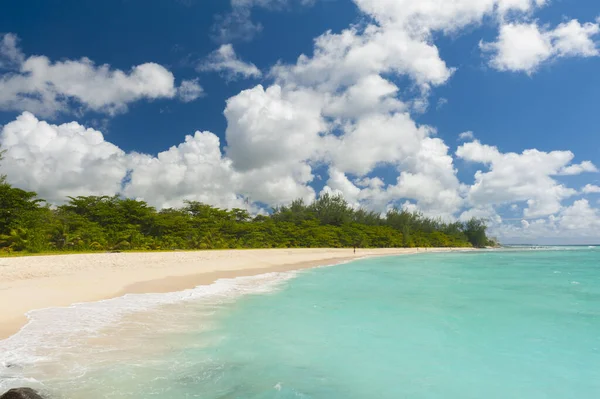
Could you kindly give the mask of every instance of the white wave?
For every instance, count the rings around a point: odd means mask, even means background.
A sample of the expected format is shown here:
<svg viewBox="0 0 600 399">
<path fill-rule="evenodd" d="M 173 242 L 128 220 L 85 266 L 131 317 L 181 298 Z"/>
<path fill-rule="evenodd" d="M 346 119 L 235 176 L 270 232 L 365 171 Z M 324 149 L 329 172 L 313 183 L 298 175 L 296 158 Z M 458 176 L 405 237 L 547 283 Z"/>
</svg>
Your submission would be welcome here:
<svg viewBox="0 0 600 399">
<path fill-rule="evenodd" d="M 579 251 L 588 250 L 591 248 L 597 248 L 592 246 L 579 246 L 575 245 L 571 246 L 562 245 L 564 246 L 552 245 L 509 245 L 502 248 L 502 251 L 522 251 L 526 250 L 533 251 Z"/>
<path fill-rule="evenodd" d="M 40 387 L 39 383 L 32 375 L 36 377 L 44 374 L 38 370 L 44 366 L 62 364 L 60 358 L 63 353 L 72 353 L 73 347 L 85 345 L 90 338 L 98 337 L 101 330 L 116 324 L 126 316 L 149 311 L 167 305 L 195 301 L 210 304 L 218 304 L 231 302 L 243 295 L 254 294 L 263 294 L 275 291 L 285 282 L 295 277 L 296 271 L 270 273 L 254 276 L 218 280 L 212 284 L 178 292 L 157 294 L 129 294 L 117 298 L 95 302 L 74 304 L 68 307 L 39 309 L 25 314 L 30 321 L 18 333 L 7 339 L 0 342 L 0 392 L 22 385 Z M 70 368 L 69 373 L 86 372 Z M 81 347 L 76 352 L 81 354 Z"/>
</svg>

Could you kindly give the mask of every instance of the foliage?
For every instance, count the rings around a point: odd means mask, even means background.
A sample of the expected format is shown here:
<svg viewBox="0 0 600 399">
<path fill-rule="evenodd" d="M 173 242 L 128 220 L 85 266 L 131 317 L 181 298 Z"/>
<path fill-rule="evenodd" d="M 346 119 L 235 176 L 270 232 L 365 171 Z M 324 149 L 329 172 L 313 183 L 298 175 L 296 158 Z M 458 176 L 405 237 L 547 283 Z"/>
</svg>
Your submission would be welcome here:
<svg viewBox="0 0 600 399">
<path fill-rule="evenodd" d="M 88 196 L 70 197 L 64 205 L 52 208 L 36 197 L 35 193 L 12 187 L 0 176 L 0 251 L 34 253 L 60 251 L 153 250 L 190 249 L 340 247 L 479 247 L 490 244 L 486 234 L 486 225 L 480 220 L 474 219 L 465 223 L 447 223 L 403 210 L 392 209 L 384 216 L 361 209 L 354 209 L 340 196 L 324 195 L 310 205 L 300 200 L 295 201 L 290 205 L 274 209 L 271 215 L 259 215 L 253 218 L 247 211 L 240 209 L 225 210 L 189 200 L 182 208 L 157 210 L 142 201 L 118 197 Z"/>
</svg>

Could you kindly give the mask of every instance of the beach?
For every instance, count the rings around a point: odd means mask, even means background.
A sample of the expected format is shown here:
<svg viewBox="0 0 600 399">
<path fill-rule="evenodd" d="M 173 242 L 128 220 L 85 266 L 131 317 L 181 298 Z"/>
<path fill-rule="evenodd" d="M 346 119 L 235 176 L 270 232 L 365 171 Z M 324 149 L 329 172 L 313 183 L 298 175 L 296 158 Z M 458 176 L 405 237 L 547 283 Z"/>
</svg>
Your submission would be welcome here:
<svg viewBox="0 0 600 399">
<path fill-rule="evenodd" d="M 0 288 L 3 325 L 15 308 L 8 335 L 26 325 L 8 338 L 0 341 L 0 393 L 16 387 L 31 387 L 47 398 L 128 398 L 132 399 L 201 397 L 209 399 L 230 398 L 368 398 L 429 397 L 434 398 L 519 397 L 538 398 L 593 397 L 600 389 L 597 379 L 597 354 L 598 308 L 598 261 L 600 253 L 595 247 L 467 251 L 419 249 L 419 255 L 395 256 L 418 252 L 414 250 L 357 250 L 355 262 L 352 249 L 335 250 L 319 249 L 97 254 L 0 259 L 3 279 Z"/>
<path fill-rule="evenodd" d="M 289 249 L 233 250 L 187 252 L 104 253 L 0 258 L 0 341 L 14 334 L 27 323 L 26 313 L 37 309 L 68 306 L 75 303 L 90 302 L 113 298 L 132 293 L 159 293 L 174 292 L 212 283 L 218 279 L 257 275 L 265 273 L 289 271 L 339 263 L 363 257 L 425 253 L 424 249 L 401 248 L 397 249 L 358 249 L 355 254 L 352 249 Z M 426 252 L 454 251 L 466 249 L 430 248 Z"/>
</svg>

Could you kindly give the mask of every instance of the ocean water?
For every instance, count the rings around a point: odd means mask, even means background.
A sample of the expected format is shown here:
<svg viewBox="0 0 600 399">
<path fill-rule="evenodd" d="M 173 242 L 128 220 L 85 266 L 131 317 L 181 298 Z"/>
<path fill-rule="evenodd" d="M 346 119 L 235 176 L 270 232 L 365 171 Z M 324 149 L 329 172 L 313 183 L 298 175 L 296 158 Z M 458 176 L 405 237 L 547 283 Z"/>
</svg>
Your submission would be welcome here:
<svg viewBox="0 0 600 399">
<path fill-rule="evenodd" d="M 583 399 L 600 397 L 600 248 L 566 247 L 417 255 L 366 259 L 337 266 L 220 281 L 211 286 L 170 294 L 128 296 L 108 301 L 32 312 L 30 324 L 15 336 L 0 343 L 0 391 L 26 384 L 60 399 L 93 398 L 202 398 L 206 399 L 363 398 L 470 398 Z"/>
</svg>

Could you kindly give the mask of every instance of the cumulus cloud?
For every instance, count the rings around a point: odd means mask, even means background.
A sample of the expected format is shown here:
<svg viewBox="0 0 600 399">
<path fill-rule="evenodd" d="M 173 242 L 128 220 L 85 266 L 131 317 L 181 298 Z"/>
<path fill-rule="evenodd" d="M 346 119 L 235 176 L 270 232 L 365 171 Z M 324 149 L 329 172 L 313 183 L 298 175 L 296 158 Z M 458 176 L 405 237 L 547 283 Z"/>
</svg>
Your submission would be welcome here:
<svg viewBox="0 0 600 399">
<path fill-rule="evenodd" d="M 181 206 L 184 200 L 193 200 L 225 207 L 243 207 L 243 198 L 237 194 L 239 190 L 239 176 L 232 170 L 231 161 L 221 155 L 219 138 L 211 132 L 195 132 L 195 134 L 186 136 L 185 141 L 177 146 L 173 146 L 169 150 L 159 153 L 156 157 L 140 154 L 129 154 L 130 180 L 124 188 L 123 194 L 130 197 L 143 199 L 159 207 L 172 207 Z"/>
<path fill-rule="evenodd" d="M 589 184 L 588 184 L 584 186 L 582 190 L 582 193 L 587 194 L 593 194 L 600 193 L 600 186 Z"/>
<path fill-rule="evenodd" d="M 561 227 L 561 231 L 573 231 L 582 232 L 588 235 L 597 235 L 600 231 L 600 213 L 598 209 L 592 208 L 587 200 L 583 199 L 574 202 L 571 206 L 567 207 L 561 212 L 557 221 Z"/>
<path fill-rule="evenodd" d="M 521 221 L 517 224 L 496 224 L 492 226 L 491 233 L 496 235 L 502 239 L 510 241 L 530 242 L 534 241 L 559 242 L 565 242 L 569 240 L 573 242 L 582 242 L 584 241 L 596 243 L 595 241 L 600 234 L 600 211 L 590 205 L 589 201 L 583 199 L 572 202 L 574 203 L 565 207 L 555 215 L 551 215 L 547 217 Z"/>
<path fill-rule="evenodd" d="M 0 39 L 0 69 L 11 69 L 23 63 L 25 57 L 18 46 L 18 37 L 13 34 L 9 33 L 3 35 Z"/>
<path fill-rule="evenodd" d="M 200 86 L 198 78 L 190 80 L 183 80 L 181 84 L 178 89 L 178 96 L 182 102 L 191 102 L 204 95 L 204 89 Z"/>
<path fill-rule="evenodd" d="M 374 74 L 400 74 L 409 76 L 426 92 L 430 87 L 446 83 L 455 69 L 446 65 L 433 41 L 434 32 L 452 33 L 468 26 L 481 23 L 486 16 L 498 17 L 508 12 L 529 12 L 546 1 L 538 0 L 470 0 L 457 2 L 453 1 L 423 0 L 418 2 L 410 0 L 354 0 L 360 11 L 371 18 L 371 22 L 359 27 L 355 26 L 338 33 L 328 32 L 315 39 L 315 48 L 312 56 L 301 55 L 295 65 L 278 65 L 272 70 L 272 74 L 281 84 L 319 85 L 331 91 L 351 84 L 363 76 Z"/>
<path fill-rule="evenodd" d="M 325 129 L 320 113 L 320 105 L 309 92 L 286 92 L 276 85 L 265 89 L 260 85 L 252 89 L 244 91 L 228 100 L 225 113 L 228 123 L 226 134 L 228 144 L 226 152 L 240 170 L 248 170 L 260 168 L 275 164 L 296 163 L 309 159 L 318 149 L 319 133 Z"/>
<path fill-rule="evenodd" d="M 600 33 L 600 25 L 596 23 L 586 23 L 582 24 L 576 20 L 572 20 L 549 30 L 539 26 L 537 22 L 529 23 L 509 23 L 501 26 L 499 36 L 495 42 L 480 44 L 481 49 L 490 56 L 490 64 L 493 68 L 503 71 L 524 72 L 528 74 L 534 73 L 543 63 L 562 57 L 594 57 L 599 55 L 598 47 L 593 38 Z"/>
<path fill-rule="evenodd" d="M 262 75 L 261 71 L 253 64 L 242 61 L 237 56 L 232 45 L 230 44 L 224 44 L 208 56 L 207 59 L 198 65 L 197 70 L 202 72 L 213 71 L 223 74 L 227 79 L 232 80 L 240 78 L 260 78 Z"/>
<path fill-rule="evenodd" d="M 338 170 L 362 176 L 367 174 L 377 166 L 386 165 L 398 165 L 405 161 L 414 161 L 414 154 L 419 153 L 424 140 L 431 134 L 431 130 L 426 126 L 418 127 L 408 113 L 398 113 L 391 115 L 373 114 L 362 118 L 354 124 L 348 126 L 343 136 L 337 137 L 329 137 L 329 144 L 331 161 Z"/>
<path fill-rule="evenodd" d="M 339 119 L 357 119 L 368 114 L 377 113 L 384 113 L 407 110 L 407 106 L 397 98 L 399 89 L 396 85 L 376 74 L 360 77 L 356 82 L 345 91 L 338 94 L 327 94 L 328 98 L 326 104 L 323 109 L 323 114 L 329 117 Z"/>
<path fill-rule="evenodd" d="M 470 131 L 463 133 L 456 157 L 482 165 L 471 185 L 461 184 L 449 149 L 433 127 L 417 123 L 410 112 L 427 103 L 431 89 L 446 83 L 456 70 L 442 59 L 434 40 L 440 35 L 451 34 L 489 19 L 500 22 L 528 17 L 544 0 L 478 0 L 450 1 L 428 0 L 355 0 L 358 10 L 366 16 L 363 24 L 317 37 L 311 55 L 301 55 L 294 63 L 279 63 L 269 70 L 270 85 L 257 85 L 227 99 L 225 144 L 212 132 L 199 131 L 157 156 L 124 152 L 102 138 L 100 133 L 76 124 L 52 126 L 26 113 L 3 129 L 1 143 L 8 151 L 3 167 L 10 179 L 49 194 L 57 186 L 53 199 L 74 192 L 79 183 L 90 192 L 108 194 L 118 193 L 146 200 L 158 207 L 178 205 L 187 198 L 221 206 L 244 206 L 244 199 L 272 206 L 287 203 L 297 198 L 312 199 L 317 196 L 312 185 L 316 169 L 329 171 L 323 192 L 342 193 L 351 204 L 382 212 L 394 205 L 450 219 L 485 218 L 499 234 L 518 232 L 573 230 L 577 214 L 592 217 L 597 211 L 584 201 L 564 206 L 578 192 L 557 181 L 555 177 L 597 170 L 589 160 L 574 165 L 571 151 L 503 153 L 498 148 L 479 143 Z M 549 31 L 550 57 L 537 46 L 528 47 L 535 61 L 520 61 L 518 51 L 514 62 L 526 70 L 553 58 L 593 53 L 584 38 L 593 36 L 590 26 L 565 23 L 551 31 L 538 27 L 529 33 L 541 35 L 543 44 Z M 210 55 L 200 69 L 220 72 L 231 78 L 262 76 L 257 67 L 239 59 L 229 43 Z M 71 140 L 72 135 L 83 149 L 46 151 L 52 155 L 30 165 L 29 160 L 38 156 L 40 139 L 30 132 Z M 234 13 L 248 21 L 252 7 L 282 7 L 289 3 L 284 0 L 232 0 Z M 60 176 L 44 181 L 55 169 L 55 161 L 72 153 L 85 154 L 71 162 L 76 171 L 77 162 L 85 164 L 85 171 L 74 175 L 61 170 Z M 178 90 L 171 81 L 169 96 L 179 96 L 183 101 L 203 94 L 197 80 L 183 82 Z M 504 207 L 523 213 L 516 224 L 510 224 L 500 216 Z M 112 172 L 101 178 L 89 178 L 89 174 L 100 173 L 105 161 Z M 5 59 L 19 59 L 18 52 L 7 50 Z M 4 47 L 17 49 L 9 39 Z M 32 119 L 29 124 L 17 123 L 20 119 Z M 102 68 L 91 64 L 92 72 Z"/>
<path fill-rule="evenodd" d="M 459 134 L 458 139 L 458 140 L 463 141 L 471 141 L 475 139 L 474 133 L 471 131 L 467 131 Z"/>
<path fill-rule="evenodd" d="M 573 56 L 587 57 L 598 56 L 599 54 L 597 43 L 591 39 L 600 33 L 600 26 L 598 22 L 594 23 L 587 23 L 581 24 L 576 20 L 572 20 L 561 24 L 550 33 L 554 41 L 555 52 L 561 57 L 568 57 Z"/>
<path fill-rule="evenodd" d="M 550 38 L 541 33 L 537 24 L 508 24 L 501 27 L 500 34 L 497 41 L 493 43 L 481 43 L 480 46 L 483 51 L 492 54 L 490 65 L 498 70 L 509 71 L 524 71 L 528 73 L 532 73 L 543 62 L 550 58 L 553 52 L 552 44 Z"/>
<path fill-rule="evenodd" d="M 507 204 L 517 202 L 524 202 L 528 205 L 524 210 L 525 217 L 536 217 L 549 215 L 561 211 L 563 200 L 577 194 L 576 190 L 566 187 L 555 180 L 553 176 L 562 174 L 566 171 L 572 172 L 582 166 L 570 164 L 575 155 L 569 151 L 562 151 L 544 152 L 536 150 L 525 150 L 522 154 L 512 153 L 502 153 L 495 147 L 482 144 L 478 141 L 464 144 L 457 149 L 456 155 L 460 158 L 470 161 L 485 164 L 489 171 L 478 171 L 475 175 L 475 183 L 468 188 L 467 198 L 471 205 L 476 206 Z M 585 161 L 582 165 L 593 165 Z"/>
<path fill-rule="evenodd" d="M 225 114 L 228 124 L 226 132 L 227 145 L 226 154 L 233 162 L 236 168 L 248 174 L 247 189 L 256 200 L 269 203 L 279 203 L 292 200 L 295 196 L 305 198 L 314 197 L 314 191 L 307 185 L 313 178 L 309 162 L 319 150 L 320 137 L 319 133 L 326 128 L 320 113 L 321 107 L 320 101 L 310 91 L 285 91 L 277 85 L 265 89 L 260 85 L 252 89 L 244 91 L 228 100 Z"/>
<path fill-rule="evenodd" d="M 30 111 L 43 116 L 52 116 L 59 112 L 71 112 L 71 102 L 75 102 L 79 107 L 112 115 L 126 111 L 130 103 L 143 99 L 174 98 L 177 93 L 174 75 L 164 67 L 154 63 L 147 63 L 136 66 L 127 72 L 112 68 L 108 65 L 97 65 L 88 58 L 53 62 L 44 56 L 33 56 L 25 57 L 17 46 L 16 36 L 8 34 L 2 37 L 0 52 L 3 67 L 9 66 L 11 70 L 0 75 L 0 110 L 13 111 Z"/>
<path fill-rule="evenodd" d="M 418 31 L 431 30 L 450 32 L 456 31 L 469 25 L 478 23 L 487 15 L 492 15 L 496 13 L 502 15 L 508 12 L 528 12 L 537 7 L 545 4 L 546 0 L 476 0 L 454 1 L 423 0 L 418 2 L 410 0 L 355 0 L 358 6 L 365 12 L 373 16 L 382 24 L 388 25 L 392 24 L 399 25 Z"/>
<path fill-rule="evenodd" d="M 582 173 L 589 172 L 598 172 L 597 167 L 590 161 L 584 161 L 579 164 L 575 164 L 564 167 L 558 171 L 558 175 L 578 175 Z"/>
<path fill-rule="evenodd" d="M 440 57 L 437 48 L 422 38 L 417 38 L 402 29 L 391 28 L 387 29 L 370 24 L 364 29 L 350 28 L 339 34 L 327 33 L 317 38 L 313 57 L 300 56 L 294 65 L 278 65 L 273 68 L 272 73 L 280 84 L 287 85 L 319 86 L 323 90 L 332 92 L 351 85 L 365 76 L 388 73 L 408 75 L 421 87 L 425 89 L 433 85 L 439 85 L 446 82 L 453 72 Z"/>
<path fill-rule="evenodd" d="M 401 131 L 407 139 L 411 133 L 417 136 L 412 138 L 415 146 L 412 155 L 408 155 L 402 151 L 410 151 L 409 147 L 398 150 L 397 146 L 389 151 L 387 159 L 383 159 L 399 171 L 395 183 L 386 184 L 378 177 L 366 177 L 358 178 L 353 182 L 349 179 L 349 175 L 364 176 L 380 163 L 375 158 L 371 158 L 369 153 L 365 153 L 365 157 L 373 160 L 371 165 L 362 162 L 353 167 L 363 168 L 347 170 L 348 165 L 334 160 L 329 172 L 330 176 L 325 189 L 341 193 L 351 201 L 371 209 L 382 211 L 403 201 L 409 200 L 413 201 L 413 205 L 426 214 L 440 216 L 450 220 L 463 204 L 463 200 L 459 194 L 459 183 L 448 148 L 440 139 L 428 137 L 427 129 L 421 130 L 415 126 L 413 130 L 408 129 L 402 132 L 403 127 L 396 131 L 387 130 L 387 133 Z M 345 147 L 337 145 L 337 152 L 332 151 L 332 154 L 340 156 L 349 150 Z"/>
<path fill-rule="evenodd" d="M 481 205 L 469 209 L 461 213 L 458 219 L 463 222 L 475 218 L 484 220 L 491 225 L 495 225 L 499 224 L 503 222 L 502 218 L 497 212 L 495 208 L 491 205 Z"/>
<path fill-rule="evenodd" d="M 372 18 L 366 25 L 350 27 L 338 33 L 327 32 L 316 39 L 312 55 L 301 55 L 294 64 L 278 63 L 269 73 L 276 83 L 269 87 L 258 86 L 230 98 L 225 114 L 228 122 L 226 154 L 236 169 L 265 179 L 269 170 L 276 175 L 287 176 L 285 193 L 299 192 L 309 194 L 313 165 L 326 163 L 330 175 L 324 190 L 343 193 L 352 203 L 382 210 L 393 204 L 406 201 L 422 210 L 451 216 L 465 205 L 463 196 L 469 197 L 469 187 L 461 186 L 446 145 L 435 136 L 435 129 L 416 124 L 409 113 L 412 105 L 398 101 L 399 88 L 386 76 L 401 75 L 408 76 L 425 97 L 432 87 L 446 83 L 455 70 L 443 61 L 432 39 L 434 32 L 452 33 L 470 25 L 481 23 L 486 16 L 503 16 L 509 13 L 530 12 L 545 1 L 511 0 L 499 1 L 493 0 L 456 2 L 355 0 L 360 11 Z M 526 212 L 548 212 L 551 208 L 560 209 L 561 200 L 572 193 L 567 187 L 561 192 L 557 187 L 556 200 L 543 202 L 539 192 L 517 196 L 520 201 L 530 201 Z M 380 166 L 390 166 L 398 172 L 394 183 L 388 184 L 370 174 Z M 273 201 L 275 197 L 270 195 L 263 198 Z M 558 174 L 560 166 L 553 173 Z"/>
<path fill-rule="evenodd" d="M 339 33 L 327 32 L 316 39 L 313 56 L 301 55 L 295 64 L 277 64 L 270 72 L 282 97 L 303 95 L 311 105 L 310 115 L 305 115 L 310 122 L 303 125 L 300 136 L 305 140 L 290 154 L 293 159 L 298 152 L 300 162 L 324 162 L 329 165 L 329 178 L 325 190 L 342 193 L 355 203 L 373 209 L 384 210 L 391 205 L 408 201 L 423 211 L 450 216 L 459 209 L 463 201 L 459 193 L 460 186 L 447 146 L 439 139 L 433 137 L 435 129 L 415 123 L 408 111 L 415 106 L 398 100 L 399 89 L 386 75 L 407 75 L 425 96 L 431 87 L 445 83 L 454 71 L 440 58 L 438 50 L 429 38 L 434 30 L 452 30 L 452 17 L 446 18 L 447 26 L 432 18 L 420 24 L 421 30 L 414 30 L 408 20 L 420 17 L 422 10 L 437 8 L 416 6 L 414 2 L 405 2 L 404 7 L 397 7 L 396 2 L 379 2 L 357 1 L 360 10 L 372 17 L 374 22 L 362 27 L 351 27 Z M 397 171 L 396 182 L 387 185 L 380 178 L 367 176 L 380 166 L 390 166 Z M 461 26 L 479 21 L 486 13 L 495 11 L 495 2 L 490 2 L 483 11 L 464 19 Z M 281 128 L 271 127 L 277 136 L 291 130 L 283 124 Z M 443 2 L 443 7 L 451 16 L 461 12 Z M 244 118 L 239 120 L 248 126 L 252 122 Z"/>
<path fill-rule="evenodd" d="M 448 67 L 440 57 L 437 47 L 432 43 L 431 36 L 434 31 L 451 32 L 456 31 L 468 25 L 480 23 L 485 16 L 492 14 L 500 9 L 507 10 L 517 9 L 528 10 L 539 2 L 527 1 L 515 1 L 477 0 L 458 2 L 443 2 L 427 0 L 417 2 L 406 0 L 355 0 L 361 11 L 373 18 L 374 22 L 362 28 L 355 27 L 345 30 L 339 34 L 327 33 L 317 39 L 313 57 L 301 56 L 296 65 L 291 68 L 276 68 L 275 72 L 279 78 L 288 80 L 292 79 L 303 84 L 327 82 L 338 85 L 343 85 L 355 79 L 357 75 L 377 73 L 395 73 L 406 74 L 414 78 L 420 85 L 438 85 L 443 83 L 451 76 L 453 69 Z"/>
<path fill-rule="evenodd" d="M 276 164 L 245 170 L 236 170 L 231 159 L 221 152 L 219 138 L 211 132 L 197 132 L 186 137 L 184 142 L 154 156 L 132 152 L 127 153 L 105 139 L 101 132 L 83 126 L 75 122 L 59 125 L 54 125 L 37 119 L 33 114 L 25 112 L 14 121 L 4 126 L 0 132 L 0 145 L 5 152 L 3 161 L 0 165 L 0 174 L 6 174 L 10 184 L 38 192 L 41 197 L 53 203 L 62 203 L 68 196 L 89 195 L 121 195 L 142 199 L 159 208 L 179 206 L 186 200 L 195 200 L 222 207 L 258 208 L 251 204 L 246 204 L 245 198 L 271 205 L 280 205 L 301 197 L 311 201 L 314 197 L 314 191 L 305 184 L 313 178 L 309 165 L 292 165 L 287 169 L 282 169 Z"/>
<path fill-rule="evenodd" d="M 8 176 L 9 182 L 17 186 L 38 192 L 41 197 L 55 203 L 64 201 L 67 196 L 90 195 L 112 195 L 120 191 L 122 178 L 127 174 L 128 161 L 125 153 L 115 145 L 105 141 L 101 132 L 87 128 L 75 122 L 55 126 L 39 120 L 31 113 L 25 112 L 14 121 L 4 126 L 0 134 L 0 146 L 6 151 L 1 166 L 2 172 Z"/>
<path fill-rule="evenodd" d="M 8 177 L 10 184 L 36 191 L 42 197 L 53 203 L 62 203 L 67 196 L 88 195 L 109 195 L 122 194 L 130 197 L 141 198 L 158 207 L 180 206 L 184 200 L 196 200 L 225 207 L 244 206 L 244 199 L 239 195 L 241 176 L 232 169 L 230 160 L 222 156 L 217 136 L 209 132 L 197 132 L 191 136 L 187 136 L 184 142 L 154 156 L 135 153 L 126 153 L 112 143 L 106 141 L 101 132 L 87 128 L 75 122 L 59 125 L 53 125 L 40 120 L 26 111 L 14 121 L 4 126 L 0 134 L 0 143 L 5 151 L 1 169 Z"/>
</svg>

